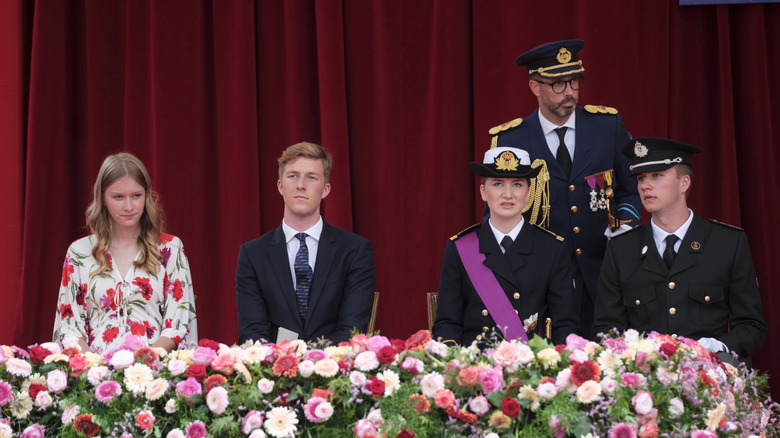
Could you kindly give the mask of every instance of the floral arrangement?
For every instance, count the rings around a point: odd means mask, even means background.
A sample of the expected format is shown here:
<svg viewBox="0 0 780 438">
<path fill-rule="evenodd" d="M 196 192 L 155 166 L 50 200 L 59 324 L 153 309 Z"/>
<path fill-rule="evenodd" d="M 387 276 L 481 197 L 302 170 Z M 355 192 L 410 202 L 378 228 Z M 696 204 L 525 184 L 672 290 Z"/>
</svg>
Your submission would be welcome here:
<svg viewBox="0 0 780 438">
<path fill-rule="evenodd" d="M 0 437 L 36 438 L 46 436 L 80 437 L 84 436 L 198 438 L 209 436 L 258 437 L 324 436 L 389 437 L 465 436 L 485 438 L 511 437 L 671 437 L 780 436 L 780 406 L 767 397 L 767 376 L 743 366 L 736 368 L 719 360 L 694 340 L 652 333 L 645 337 L 631 330 L 621 335 L 614 334 L 595 344 L 572 334 L 564 345 L 553 346 L 538 336 L 527 342 L 499 340 L 480 350 L 477 346 L 450 348 L 432 339 L 425 329 L 404 340 L 357 334 L 341 345 L 307 344 L 301 341 L 231 346 L 202 339 L 197 349 L 165 352 L 144 346 L 142 339 L 129 334 L 120 348 L 101 354 L 80 351 L 76 340 L 36 345 L 27 348 L 0 346 Z"/>
</svg>

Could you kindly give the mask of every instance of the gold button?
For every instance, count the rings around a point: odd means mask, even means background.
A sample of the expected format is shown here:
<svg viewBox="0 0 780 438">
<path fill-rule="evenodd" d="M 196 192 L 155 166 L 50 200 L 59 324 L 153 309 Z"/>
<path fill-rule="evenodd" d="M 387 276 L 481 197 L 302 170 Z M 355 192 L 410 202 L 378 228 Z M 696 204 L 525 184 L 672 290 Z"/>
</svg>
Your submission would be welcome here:
<svg viewBox="0 0 780 438">
<path fill-rule="evenodd" d="M 578 227 L 574 227 L 573 230 L 574 233 L 577 234 L 580 232 L 580 228 Z"/>
<path fill-rule="evenodd" d="M 705 296 L 705 302 L 709 302 L 711 299 L 709 296 Z"/>
<path fill-rule="evenodd" d="M 669 282 L 668 287 L 670 289 L 674 289 L 676 286 L 675 282 Z"/>
<path fill-rule="evenodd" d="M 673 307 L 669 309 L 669 313 L 672 315 L 675 315 L 676 313 L 676 309 Z"/>
<path fill-rule="evenodd" d="M 635 303 L 635 305 L 639 306 L 641 304 L 640 300 L 636 300 Z"/>
<path fill-rule="evenodd" d="M 482 332 L 488 332 L 489 330 L 490 329 L 486 326 L 483 326 L 482 330 L 484 331 Z"/>
<path fill-rule="evenodd" d="M 477 335 L 476 338 L 477 341 L 480 341 L 482 339 L 482 335 Z"/>
<path fill-rule="evenodd" d="M 570 185 L 569 187 L 569 191 L 572 192 L 575 190 L 575 186 L 574 185 Z"/>
<path fill-rule="evenodd" d="M 582 254 L 582 250 L 578 248 L 578 249 L 575 250 L 575 252 L 577 255 L 581 255 Z"/>
<path fill-rule="evenodd" d="M 578 209 L 577 206 L 572 206 L 571 208 L 571 212 L 574 213 L 576 213 Z"/>
<path fill-rule="evenodd" d="M 520 296 L 519 292 L 515 292 L 513 295 L 514 300 L 515 299 L 519 299 L 520 297 Z"/>
<path fill-rule="evenodd" d="M 489 314 L 489 312 L 485 309 L 483 309 L 481 313 L 482 313 L 483 316 L 488 316 Z"/>
</svg>

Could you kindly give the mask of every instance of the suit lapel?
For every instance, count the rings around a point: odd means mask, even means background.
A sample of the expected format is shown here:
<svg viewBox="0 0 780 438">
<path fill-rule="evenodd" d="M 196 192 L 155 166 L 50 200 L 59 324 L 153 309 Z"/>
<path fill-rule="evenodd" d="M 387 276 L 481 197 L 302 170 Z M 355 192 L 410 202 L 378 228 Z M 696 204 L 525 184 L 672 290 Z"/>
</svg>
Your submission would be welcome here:
<svg viewBox="0 0 780 438">
<path fill-rule="evenodd" d="M 530 228 L 532 225 L 525 223 L 517 237 L 507 253 L 505 257 L 513 274 L 516 272 L 525 265 L 525 260 L 521 255 L 526 254 L 530 254 L 533 242 L 533 236 L 532 231 Z"/>
<path fill-rule="evenodd" d="M 671 268 L 670 275 L 676 274 L 693 266 L 695 263 L 696 256 L 702 253 L 704 240 L 704 221 L 694 213 L 694 217 L 690 226 L 681 244 Z"/>
<path fill-rule="evenodd" d="M 571 180 L 573 180 L 585 177 L 586 169 L 591 169 L 591 161 L 590 157 L 594 154 L 593 150 L 595 146 L 590 140 L 595 137 L 591 127 L 584 123 L 585 113 L 582 108 L 576 106 L 575 135 L 575 150 L 573 160 L 571 176 Z"/>
<path fill-rule="evenodd" d="M 486 223 L 477 230 L 479 243 L 479 252 L 485 254 L 486 259 L 483 263 L 497 275 L 516 286 L 516 281 L 507 259 L 504 255 L 499 247 L 495 237 L 489 224 Z"/>
<path fill-rule="evenodd" d="M 646 270 L 666 278 L 669 270 L 658 252 L 652 232 L 652 226 L 649 224 L 644 227 L 642 239 L 641 254 L 642 259 L 643 257 L 642 268 Z"/>
<path fill-rule="evenodd" d="M 327 279 L 336 250 L 336 244 L 335 239 L 331 230 L 332 227 L 323 221 L 323 229 L 318 243 L 318 247 L 311 288 L 310 287 L 309 302 L 307 316 L 307 323 L 311 318 L 313 310 L 322 294 L 326 279 Z"/>
<path fill-rule="evenodd" d="M 281 225 L 275 232 L 272 242 L 269 256 L 270 262 L 274 269 L 278 283 L 280 287 L 279 289 L 288 305 L 291 314 L 295 315 L 300 325 L 302 321 L 298 310 L 295 291 L 292 280 L 292 273 L 290 268 L 289 261 L 284 233 Z"/>
</svg>

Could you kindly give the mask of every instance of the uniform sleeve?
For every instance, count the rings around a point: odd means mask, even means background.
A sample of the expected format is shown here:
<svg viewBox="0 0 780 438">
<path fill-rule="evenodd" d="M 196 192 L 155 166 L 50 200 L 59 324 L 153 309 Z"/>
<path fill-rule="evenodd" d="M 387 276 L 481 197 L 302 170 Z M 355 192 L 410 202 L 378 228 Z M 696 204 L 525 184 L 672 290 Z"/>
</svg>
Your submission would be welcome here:
<svg viewBox="0 0 780 438">
<path fill-rule="evenodd" d="M 615 163 L 614 174 L 616 179 L 615 186 L 615 201 L 617 202 L 618 216 L 621 221 L 632 220 L 627 224 L 634 227 L 640 224 L 642 208 L 641 200 L 638 194 L 636 177 L 629 177 L 630 169 L 630 163 L 628 159 L 622 152 L 623 146 L 630 140 L 629 135 L 626 130 L 621 117 L 617 114 L 616 119 L 615 155 L 614 161 Z"/>
<path fill-rule="evenodd" d="M 183 342 L 185 347 L 197 346 L 197 323 L 195 305 L 195 298 L 188 260 L 183 249 L 183 245 L 177 237 L 163 249 L 169 249 L 171 253 L 165 271 L 168 280 L 163 282 L 166 288 L 163 299 L 163 313 L 164 323 L 160 336 L 168 337 L 178 344 Z"/>
<path fill-rule="evenodd" d="M 762 308 L 760 294 L 746 234 L 742 231 L 737 241 L 737 245 L 734 255 L 734 261 L 730 277 L 729 292 L 729 321 L 730 331 L 718 339 L 742 357 L 746 357 L 755 353 L 763 344 L 766 337 L 767 329 Z"/>
<path fill-rule="evenodd" d="M 441 338 L 442 342 L 452 345 L 462 343 L 462 335 L 464 323 L 464 315 L 467 302 L 464 289 L 465 271 L 455 245 L 453 241 L 448 241 L 444 251 L 438 294 L 438 302 L 435 322 L 433 326 L 433 339 Z"/>
<path fill-rule="evenodd" d="M 64 261 L 59 291 L 53 334 L 53 341 L 57 342 L 61 342 L 68 337 L 76 337 L 88 341 L 85 324 L 86 318 L 86 309 L 84 302 L 87 286 L 82 284 L 80 280 L 80 270 L 74 264 L 74 259 L 71 258 L 71 252 L 69 248 Z"/>
<path fill-rule="evenodd" d="M 347 268 L 342 298 L 335 330 L 327 338 L 334 343 L 346 341 L 350 338 L 351 330 L 355 327 L 362 332 L 366 331 L 370 319 L 375 285 L 375 267 L 373 259 L 373 249 L 371 243 L 366 239 L 360 238 L 358 246 Z"/>
<path fill-rule="evenodd" d="M 628 323 L 628 316 L 627 311 L 623 303 L 623 296 L 618 273 L 615 263 L 615 257 L 613 249 L 613 243 L 611 240 L 607 245 L 606 253 L 601 268 L 598 285 L 598 291 L 595 302 L 594 320 L 592 332 L 594 340 L 599 333 L 606 333 L 615 328 L 621 332 L 627 329 Z"/>
</svg>

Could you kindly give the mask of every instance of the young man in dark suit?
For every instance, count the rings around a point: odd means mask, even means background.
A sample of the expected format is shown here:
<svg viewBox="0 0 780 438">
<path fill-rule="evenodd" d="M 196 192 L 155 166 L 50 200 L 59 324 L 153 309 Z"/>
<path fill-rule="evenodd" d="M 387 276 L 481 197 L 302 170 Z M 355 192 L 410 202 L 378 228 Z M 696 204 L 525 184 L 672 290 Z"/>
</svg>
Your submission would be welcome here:
<svg viewBox="0 0 780 438">
<path fill-rule="evenodd" d="M 335 343 L 348 340 L 353 327 L 365 332 L 369 321 L 375 284 L 372 246 L 368 240 L 356 234 L 328 225 L 320 215 L 320 203 L 330 192 L 329 178 L 332 167 L 332 157 L 323 147 L 312 143 L 298 143 L 286 149 L 279 159 L 279 177 L 277 187 L 284 200 L 284 217 L 280 227 L 240 247 L 236 276 L 236 296 L 240 337 L 239 343 L 249 340 L 276 342 L 281 328 L 282 339 L 295 338 L 311 341 L 323 338 Z"/>
<path fill-rule="evenodd" d="M 752 355 L 763 344 L 767 331 L 755 272 L 746 236 L 741 229 L 713 221 L 705 221 L 687 207 L 687 198 L 692 182 L 691 154 L 701 152 L 700 148 L 668 139 L 647 137 L 635 139 L 624 146 L 623 152 L 632 160 L 631 175 L 636 177 L 643 206 L 652 216 L 649 225 L 641 226 L 612 239 L 608 245 L 600 276 L 593 334 L 609 332 L 613 327 L 621 331 L 632 328 L 642 332 L 654 331 L 696 339 L 711 352 L 735 352 L 742 357 Z"/>
</svg>

